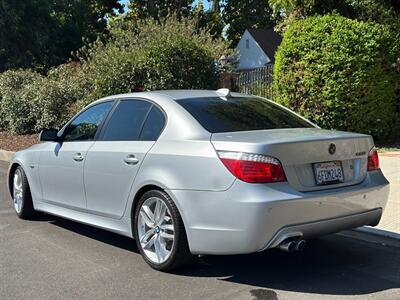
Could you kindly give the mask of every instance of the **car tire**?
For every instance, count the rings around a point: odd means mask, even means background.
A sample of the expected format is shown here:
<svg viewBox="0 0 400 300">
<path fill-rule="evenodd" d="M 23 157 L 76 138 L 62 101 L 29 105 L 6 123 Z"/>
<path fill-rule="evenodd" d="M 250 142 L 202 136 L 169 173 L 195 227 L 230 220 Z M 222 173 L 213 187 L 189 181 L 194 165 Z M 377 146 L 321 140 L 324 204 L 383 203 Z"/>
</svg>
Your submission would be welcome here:
<svg viewBox="0 0 400 300">
<path fill-rule="evenodd" d="M 33 206 L 32 198 L 29 185 L 28 180 L 24 171 L 22 167 L 18 166 L 14 171 L 12 179 L 12 197 L 14 204 L 15 211 L 19 218 L 24 219 L 29 219 L 33 216 L 35 212 Z"/>
<path fill-rule="evenodd" d="M 175 204 L 166 192 L 159 190 L 152 190 L 147 192 L 140 198 L 135 210 L 134 215 L 133 231 L 137 246 L 144 260 L 153 268 L 160 271 L 171 271 L 194 261 L 195 257 L 190 253 L 185 228 L 180 214 Z M 143 219 L 144 208 L 151 208 L 157 206 L 157 201 L 161 201 L 167 208 L 165 215 L 161 225 L 161 221 L 157 223 L 154 219 L 156 219 L 156 213 L 153 214 L 154 227 L 147 226 Z M 173 229 L 173 240 L 172 245 L 168 245 L 169 240 L 165 238 L 162 244 L 163 234 L 169 236 L 171 231 L 163 231 L 163 229 L 157 229 L 159 224 L 159 228 L 170 228 L 171 224 L 165 223 L 172 223 Z M 144 240 L 147 233 L 153 234 L 152 238 L 148 238 L 149 242 L 147 244 L 140 242 Z M 158 252 L 166 253 L 170 251 L 165 260 L 159 258 Z M 148 250 L 144 249 L 150 244 L 154 237 L 153 243 Z M 156 251 L 157 244 L 159 250 L 163 249 L 163 251 Z M 151 247 L 155 248 L 152 251 Z"/>
</svg>

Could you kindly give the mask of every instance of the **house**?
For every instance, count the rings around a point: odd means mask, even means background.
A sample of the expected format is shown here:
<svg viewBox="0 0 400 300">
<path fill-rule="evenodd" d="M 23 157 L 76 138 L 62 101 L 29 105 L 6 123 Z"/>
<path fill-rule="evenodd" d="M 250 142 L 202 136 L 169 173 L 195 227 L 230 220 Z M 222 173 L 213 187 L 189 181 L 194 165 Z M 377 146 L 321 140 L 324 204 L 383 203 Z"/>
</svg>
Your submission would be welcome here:
<svg viewBox="0 0 400 300">
<path fill-rule="evenodd" d="M 263 67 L 269 64 L 273 64 L 275 57 L 275 53 L 282 40 L 281 36 L 271 28 L 267 28 L 263 29 L 249 29 L 245 31 L 242 37 L 237 46 L 236 50 L 238 54 L 239 58 L 239 62 L 237 70 L 246 70 L 258 68 Z"/>
</svg>

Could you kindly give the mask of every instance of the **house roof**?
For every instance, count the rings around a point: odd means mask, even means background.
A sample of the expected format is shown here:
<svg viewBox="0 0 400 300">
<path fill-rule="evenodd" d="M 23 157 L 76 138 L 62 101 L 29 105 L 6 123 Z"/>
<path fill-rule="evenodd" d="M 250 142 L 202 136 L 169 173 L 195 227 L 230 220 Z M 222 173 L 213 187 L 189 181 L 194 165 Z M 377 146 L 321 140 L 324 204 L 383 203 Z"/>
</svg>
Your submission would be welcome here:
<svg viewBox="0 0 400 300">
<path fill-rule="evenodd" d="M 273 30 L 275 29 L 270 28 L 258 29 L 252 28 L 247 30 L 249 31 L 249 32 L 253 37 L 265 53 L 271 60 L 272 64 L 275 60 L 275 53 L 282 40 L 282 38 L 278 33 Z"/>
</svg>

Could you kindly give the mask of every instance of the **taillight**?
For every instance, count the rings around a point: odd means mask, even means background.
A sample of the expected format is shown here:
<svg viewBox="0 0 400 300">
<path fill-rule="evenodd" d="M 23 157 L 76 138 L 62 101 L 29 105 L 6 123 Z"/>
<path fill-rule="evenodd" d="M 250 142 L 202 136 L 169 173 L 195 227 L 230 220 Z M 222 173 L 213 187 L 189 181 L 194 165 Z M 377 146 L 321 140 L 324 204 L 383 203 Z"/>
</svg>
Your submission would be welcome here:
<svg viewBox="0 0 400 300">
<path fill-rule="evenodd" d="M 221 151 L 217 151 L 219 157 L 223 163 L 232 174 L 241 180 L 250 183 L 268 183 L 286 181 L 286 177 L 280 161 L 273 157 L 263 155 L 237 152 Z"/>
<path fill-rule="evenodd" d="M 371 171 L 380 169 L 379 162 L 378 154 L 376 150 L 376 149 L 373 148 L 369 153 L 368 158 L 368 171 Z"/>
</svg>

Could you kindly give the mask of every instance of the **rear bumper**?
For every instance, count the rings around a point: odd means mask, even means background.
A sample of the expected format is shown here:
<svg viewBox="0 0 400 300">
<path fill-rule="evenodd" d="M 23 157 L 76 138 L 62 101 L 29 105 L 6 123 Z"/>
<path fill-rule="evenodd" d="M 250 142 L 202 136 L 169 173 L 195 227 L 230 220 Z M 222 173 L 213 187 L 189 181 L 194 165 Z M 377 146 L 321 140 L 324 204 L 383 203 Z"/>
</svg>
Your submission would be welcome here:
<svg viewBox="0 0 400 300">
<path fill-rule="evenodd" d="M 295 237 L 300 237 L 304 239 L 315 237 L 337 232 L 345 229 L 349 229 L 367 225 L 374 226 L 378 224 L 382 215 L 382 208 L 378 208 L 372 210 L 360 213 L 328 219 L 305 223 L 286 226 L 280 229 L 262 250 L 279 246 L 285 239 Z"/>
<path fill-rule="evenodd" d="M 263 184 L 250 184 L 237 180 L 230 189 L 221 192 L 203 191 L 173 190 L 169 191 L 180 211 L 186 228 L 190 249 L 193 254 L 236 254 L 256 252 L 275 247 L 285 238 L 295 236 L 301 236 L 306 238 L 319 236 L 365 225 L 377 225 L 387 201 L 389 193 L 389 184 L 380 170 L 368 173 L 364 181 L 358 185 L 335 189 L 313 192 L 302 193 L 295 190 L 287 183 Z"/>
</svg>

